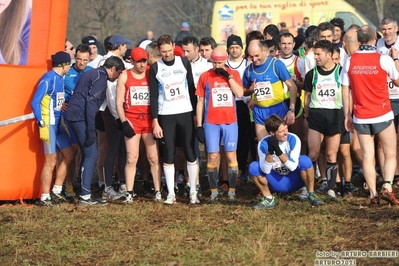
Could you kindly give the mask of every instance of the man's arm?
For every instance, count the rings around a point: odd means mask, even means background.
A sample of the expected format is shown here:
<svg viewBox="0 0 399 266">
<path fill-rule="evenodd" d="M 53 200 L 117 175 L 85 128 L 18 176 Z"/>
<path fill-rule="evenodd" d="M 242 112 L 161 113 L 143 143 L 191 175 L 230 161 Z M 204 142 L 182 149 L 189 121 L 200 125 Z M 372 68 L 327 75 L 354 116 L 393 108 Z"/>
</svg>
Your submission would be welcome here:
<svg viewBox="0 0 399 266">
<path fill-rule="evenodd" d="M 190 63 L 186 58 L 182 58 L 182 61 L 187 71 L 187 75 L 186 76 L 188 84 L 188 89 L 191 103 L 193 110 L 193 111 L 194 116 L 196 112 L 197 98 L 195 95 L 195 90 L 196 90 L 192 72 L 191 64 Z"/>
<path fill-rule="evenodd" d="M 297 96 L 297 88 L 295 83 L 291 77 L 284 82 L 287 86 L 290 93 L 290 103 L 288 107 L 289 110 L 287 112 L 284 118 L 285 122 L 286 120 L 287 125 L 290 125 L 295 123 L 295 107 Z"/>
<path fill-rule="evenodd" d="M 155 63 L 151 65 L 149 73 L 149 82 L 150 102 L 150 107 L 151 115 L 153 119 L 157 119 L 158 115 L 158 99 L 159 95 L 158 86 L 158 81 L 156 77 L 158 65 L 159 64 Z"/>
<path fill-rule="evenodd" d="M 158 102 L 159 94 L 158 85 L 158 81 L 156 77 L 158 66 L 157 62 L 151 65 L 149 73 L 149 80 L 150 102 L 150 108 L 152 119 L 153 125 L 153 134 L 155 138 L 159 138 L 159 139 L 163 138 L 163 131 L 159 124 L 158 119 Z"/>
<path fill-rule="evenodd" d="M 243 96 L 244 94 L 244 90 L 242 86 L 241 85 L 242 82 L 240 76 L 238 72 L 234 73 L 233 71 L 232 75 L 233 77 L 229 79 L 228 80 L 231 90 L 234 94 L 235 96 L 239 98 Z"/>
<path fill-rule="evenodd" d="M 196 108 L 196 121 L 197 127 L 202 127 L 203 125 L 203 119 L 204 101 L 204 97 L 198 97 L 198 100 Z"/>
<path fill-rule="evenodd" d="M 124 108 L 123 106 L 125 94 L 125 86 L 127 79 L 127 71 L 122 72 L 119 77 L 117 82 L 116 93 L 116 110 L 120 120 L 122 122 L 126 121 L 126 118 Z"/>
<path fill-rule="evenodd" d="M 38 85 L 37 89 L 33 97 L 31 104 L 32 109 L 35 117 L 37 121 L 39 121 L 43 120 L 41 107 L 41 103 L 43 99 L 43 98 L 47 92 L 49 86 L 48 81 L 44 80 L 41 80 Z"/>
<path fill-rule="evenodd" d="M 303 87 L 305 92 L 304 97 L 304 113 L 306 119 L 309 115 L 310 107 L 309 108 L 311 97 L 311 93 L 313 89 L 312 81 L 313 79 L 313 71 L 308 71 L 310 72 L 306 73 L 304 83 L 304 87 Z"/>
</svg>

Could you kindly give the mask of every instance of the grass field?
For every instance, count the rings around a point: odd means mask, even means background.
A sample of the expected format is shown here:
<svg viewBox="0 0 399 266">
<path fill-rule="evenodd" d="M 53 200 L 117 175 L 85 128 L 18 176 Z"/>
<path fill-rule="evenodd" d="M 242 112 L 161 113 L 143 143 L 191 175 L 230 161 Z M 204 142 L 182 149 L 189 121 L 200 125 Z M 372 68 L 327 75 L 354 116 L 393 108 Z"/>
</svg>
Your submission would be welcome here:
<svg viewBox="0 0 399 266">
<path fill-rule="evenodd" d="M 296 194 L 277 197 L 277 207 L 263 211 L 252 210 L 255 189 L 252 184 L 246 184 L 238 192 L 239 204 L 229 206 L 222 197 L 219 204 L 205 205 L 207 198 L 203 197 L 201 205 L 190 206 L 185 198 L 178 198 L 178 204 L 171 206 L 165 206 L 161 203 L 154 203 L 150 198 L 140 197 L 130 205 L 125 205 L 120 201 L 113 202 L 106 206 L 98 206 L 84 207 L 72 204 L 64 204 L 59 207 L 51 208 L 29 207 L 17 205 L 11 206 L 3 205 L 0 209 L 0 265 L 7 265 L 315 265 L 316 255 L 320 256 L 329 255 L 323 252 L 392 250 L 399 251 L 398 207 L 392 207 L 384 202 L 379 208 L 369 208 L 364 193 L 336 203 L 330 202 L 318 207 L 312 207 L 306 202 L 298 202 Z M 399 265 L 399 258 L 346 258 L 352 260 L 340 265 L 389 265 Z"/>
</svg>

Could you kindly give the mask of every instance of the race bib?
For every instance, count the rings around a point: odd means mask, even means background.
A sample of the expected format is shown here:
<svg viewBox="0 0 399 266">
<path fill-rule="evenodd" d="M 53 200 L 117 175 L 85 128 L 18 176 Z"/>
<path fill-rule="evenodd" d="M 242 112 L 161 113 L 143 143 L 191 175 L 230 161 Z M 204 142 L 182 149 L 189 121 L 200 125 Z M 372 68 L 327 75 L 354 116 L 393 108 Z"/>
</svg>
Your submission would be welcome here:
<svg viewBox="0 0 399 266">
<path fill-rule="evenodd" d="M 290 171 L 287 167 L 282 164 L 280 160 L 276 160 L 273 164 L 273 170 L 280 175 L 287 175 L 291 172 Z"/>
<path fill-rule="evenodd" d="M 131 86 L 130 89 L 130 101 L 132 106 L 148 106 L 149 104 L 149 87 L 147 86 Z"/>
<path fill-rule="evenodd" d="M 274 98 L 272 87 L 270 81 L 266 81 L 268 82 L 257 82 L 254 91 L 254 93 L 258 102 L 266 100 L 269 100 Z"/>
<path fill-rule="evenodd" d="M 214 108 L 219 107 L 232 107 L 233 105 L 233 96 L 231 91 L 230 88 L 223 87 L 221 88 L 213 88 L 212 91 L 212 104 Z"/>
<path fill-rule="evenodd" d="M 65 93 L 63 92 L 58 92 L 56 95 L 56 105 L 55 110 L 60 111 L 63 104 L 64 104 L 65 100 Z"/>
<path fill-rule="evenodd" d="M 337 85 L 336 83 L 325 83 L 323 84 L 318 84 L 317 87 L 317 100 L 323 107 L 324 105 L 322 104 L 335 103 L 337 95 L 338 90 Z"/>
<path fill-rule="evenodd" d="M 165 99 L 168 101 L 176 101 L 180 100 L 185 99 L 185 95 L 183 91 L 184 89 L 184 88 L 179 86 L 175 86 L 165 85 Z"/>
<path fill-rule="evenodd" d="M 394 96 L 399 96 L 399 87 L 397 87 L 394 85 L 392 80 L 390 79 L 388 79 L 387 83 L 390 97 L 391 96 L 396 95 Z"/>
</svg>

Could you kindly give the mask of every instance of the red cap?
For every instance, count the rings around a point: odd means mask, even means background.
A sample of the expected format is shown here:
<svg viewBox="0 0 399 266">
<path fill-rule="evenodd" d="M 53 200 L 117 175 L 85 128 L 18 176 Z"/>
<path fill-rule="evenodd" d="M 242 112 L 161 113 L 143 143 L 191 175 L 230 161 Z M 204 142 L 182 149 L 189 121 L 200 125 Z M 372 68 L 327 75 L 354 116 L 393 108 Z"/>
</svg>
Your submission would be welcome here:
<svg viewBox="0 0 399 266">
<path fill-rule="evenodd" d="M 137 47 L 135 47 L 131 52 L 131 58 L 135 61 L 137 62 L 143 59 L 148 60 L 148 56 L 146 52 L 143 48 Z"/>
<path fill-rule="evenodd" d="M 176 45 L 174 49 L 174 55 L 177 56 L 183 57 L 184 56 L 184 52 L 182 48 L 181 47 Z"/>
</svg>

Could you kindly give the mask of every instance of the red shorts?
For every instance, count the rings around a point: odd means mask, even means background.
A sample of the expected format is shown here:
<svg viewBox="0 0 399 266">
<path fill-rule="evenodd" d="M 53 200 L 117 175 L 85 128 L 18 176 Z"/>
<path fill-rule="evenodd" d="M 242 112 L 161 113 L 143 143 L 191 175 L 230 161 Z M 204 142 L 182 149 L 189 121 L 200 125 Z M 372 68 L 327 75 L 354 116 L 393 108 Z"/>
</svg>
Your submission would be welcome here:
<svg viewBox="0 0 399 266">
<path fill-rule="evenodd" d="M 152 126 L 152 122 L 151 115 L 149 114 L 129 114 L 129 116 L 126 116 L 126 117 L 133 126 L 134 130 L 136 134 L 151 133 L 153 132 Z"/>
</svg>

